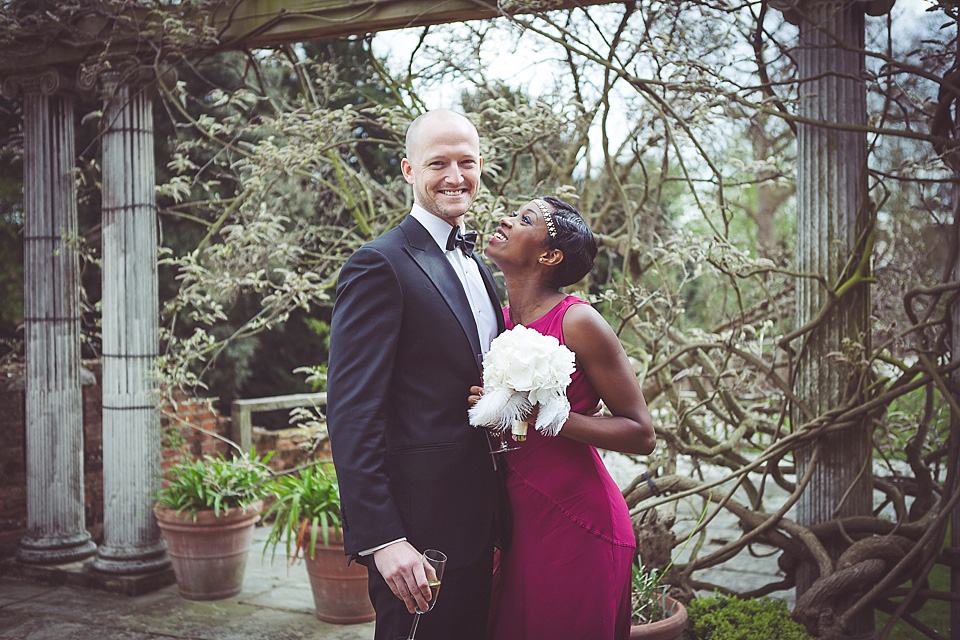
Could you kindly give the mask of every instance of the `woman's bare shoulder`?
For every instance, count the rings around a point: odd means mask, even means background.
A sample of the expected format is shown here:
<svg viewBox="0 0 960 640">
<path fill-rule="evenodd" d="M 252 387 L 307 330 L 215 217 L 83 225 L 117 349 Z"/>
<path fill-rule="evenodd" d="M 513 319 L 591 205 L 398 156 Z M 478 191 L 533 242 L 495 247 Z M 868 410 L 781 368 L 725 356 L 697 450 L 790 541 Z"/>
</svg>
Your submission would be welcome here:
<svg viewBox="0 0 960 640">
<path fill-rule="evenodd" d="M 579 353 L 584 349 L 588 350 L 618 344 L 616 336 L 607 322 L 599 312 L 588 304 L 574 304 L 569 307 L 564 316 L 563 322 L 564 340 L 571 349 Z"/>
</svg>

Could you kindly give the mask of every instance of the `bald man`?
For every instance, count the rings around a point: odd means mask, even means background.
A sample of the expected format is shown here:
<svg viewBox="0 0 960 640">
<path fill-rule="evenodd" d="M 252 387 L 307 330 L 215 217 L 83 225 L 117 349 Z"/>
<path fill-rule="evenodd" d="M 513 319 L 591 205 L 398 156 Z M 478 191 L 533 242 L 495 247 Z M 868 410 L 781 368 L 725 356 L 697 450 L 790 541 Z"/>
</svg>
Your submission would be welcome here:
<svg viewBox="0 0 960 640">
<path fill-rule="evenodd" d="M 470 387 L 481 384 L 481 356 L 504 326 L 491 271 L 463 240 L 462 219 L 477 195 L 482 167 L 477 130 L 464 115 L 448 110 L 434 110 L 419 116 L 408 128 L 401 172 L 414 191 L 414 207 L 400 225 L 358 249 L 341 269 L 332 321 L 328 376 L 328 427 L 339 482 L 346 553 L 370 568 L 369 590 L 377 615 L 375 640 L 406 638 L 415 608 L 429 609 L 428 570 L 420 559 L 424 549 L 439 549 L 448 557 L 436 606 L 418 623 L 418 640 L 482 640 L 489 606 L 495 526 L 496 479 L 486 432 L 469 426 L 467 398 Z"/>
</svg>

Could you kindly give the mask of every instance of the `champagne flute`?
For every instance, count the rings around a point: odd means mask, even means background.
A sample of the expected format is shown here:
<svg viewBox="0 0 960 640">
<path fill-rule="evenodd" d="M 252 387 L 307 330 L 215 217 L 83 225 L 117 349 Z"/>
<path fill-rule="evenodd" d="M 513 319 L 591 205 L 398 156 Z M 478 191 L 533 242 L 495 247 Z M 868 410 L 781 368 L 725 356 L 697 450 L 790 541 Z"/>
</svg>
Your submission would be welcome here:
<svg viewBox="0 0 960 640">
<path fill-rule="evenodd" d="M 491 448 L 490 453 L 492 455 L 513 451 L 520 448 L 517 446 L 510 446 L 506 432 L 492 436 L 493 442 L 498 442 L 498 446 Z M 514 437 L 514 440 L 518 442 L 523 440 Z"/>
<path fill-rule="evenodd" d="M 529 415 L 526 419 L 521 419 L 513 420 L 509 436 L 518 446 L 509 446 L 507 433 L 504 431 L 499 435 L 500 447 L 491 450 L 491 455 L 520 449 L 519 444 L 525 441 L 527 436 Z"/>
<path fill-rule="evenodd" d="M 429 601 L 427 610 L 423 611 L 417 606 L 415 615 L 411 629 L 407 640 L 415 640 L 415 635 L 419 620 L 421 615 L 429 611 L 434 607 L 439 591 L 447 557 L 443 552 L 432 549 L 428 549 L 422 553 L 422 560 L 425 566 L 429 588 L 431 593 L 431 598 Z"/>
</svg>

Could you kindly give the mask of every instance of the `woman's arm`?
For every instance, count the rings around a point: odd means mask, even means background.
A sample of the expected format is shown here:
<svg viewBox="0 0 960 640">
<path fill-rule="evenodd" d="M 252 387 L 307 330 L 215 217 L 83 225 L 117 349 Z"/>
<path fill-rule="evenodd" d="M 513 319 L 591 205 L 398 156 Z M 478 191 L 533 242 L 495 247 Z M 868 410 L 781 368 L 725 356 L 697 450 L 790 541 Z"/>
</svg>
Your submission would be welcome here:
<svg viewBox="0 0 960 640">
<path fill-rule="evenodd" d="M 634 371 L 616 335 L 601 315 L 589 305 L 579 304 L 570 307 L 565 314 L 563 322 L 564 339 L 567 347 L 575 353 L 578 364 L 600 396 L 612 416 L 590 416 L 572 413 L 560 431 L 561 435 L 576 441 L 619 452 L 637 454 L 649 454 L 654 450 L 656 438 L 651 417 Z"/>
</svg>

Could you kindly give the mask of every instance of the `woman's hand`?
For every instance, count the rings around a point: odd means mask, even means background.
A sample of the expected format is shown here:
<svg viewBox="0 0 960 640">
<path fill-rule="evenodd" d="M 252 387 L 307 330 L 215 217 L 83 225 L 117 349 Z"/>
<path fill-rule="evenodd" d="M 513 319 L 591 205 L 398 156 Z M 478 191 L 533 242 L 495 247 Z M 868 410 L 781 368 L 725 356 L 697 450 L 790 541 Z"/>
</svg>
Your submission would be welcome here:
<svg viewBox="0 0 960 640">
<path fill-rule="evenodd" d="M 476 404 L 483 395 L 483 386 L 472 386 L 470 389 L 470 394 L 468 397 L 468 404 L 471 408 Z"/>
</svg>

